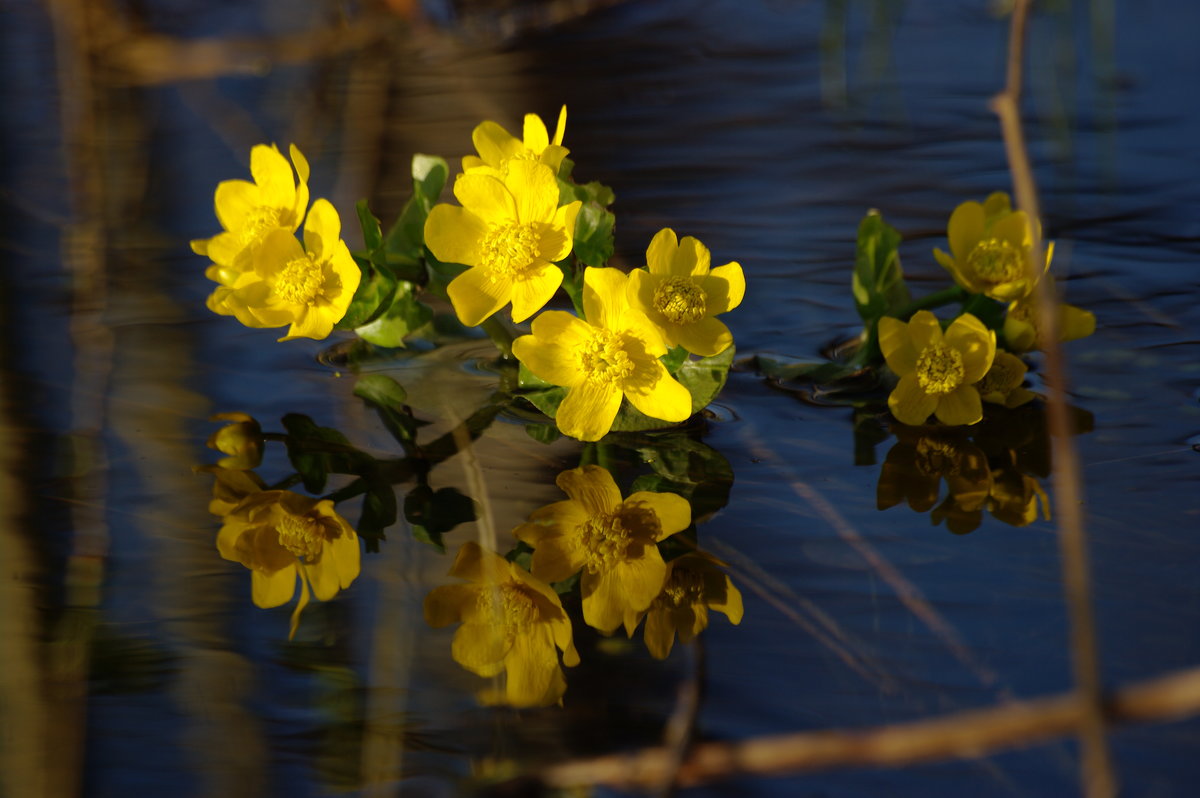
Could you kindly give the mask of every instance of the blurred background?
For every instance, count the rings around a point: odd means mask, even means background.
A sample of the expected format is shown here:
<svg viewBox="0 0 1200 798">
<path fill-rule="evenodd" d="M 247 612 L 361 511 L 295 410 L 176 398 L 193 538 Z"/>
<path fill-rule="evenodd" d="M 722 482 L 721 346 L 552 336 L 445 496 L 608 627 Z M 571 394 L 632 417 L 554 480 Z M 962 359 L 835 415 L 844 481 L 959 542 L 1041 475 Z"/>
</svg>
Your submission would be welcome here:
<svg viewBox="0 0 1200 798">
<path fill-rule="evenodd" d="M 616 190 L 616 265 L 635 268 L 660 227 L 701 238 L 717 263 L 739 260 L 748 275 L 746 302 L 727 318 L 743 357 L 815 358 L 859 332 L 849 287 L 857 223 L 873 207 L 904 234 L 901 256 L 915 291 L 932 290 L 946 278 L 932 257 L 955 205 L 1011 187 L 998 125 L 987 101 L 1003 84 L 1008 26 L 1003 5 L 977 0 L 552 0 L 545 2 L 382 2 L 6 0 L 0 8 L 0 409 L 0 794 L 7 796 L 457 796 L 528 765 L 658 743 L 682 684 L 703 684 L 698 737 L 732 740 L 785 731 L 867 727 L 1064 691 L 1072 684 L 1054 521 L 987 513 L 964 524 L 880 500 L 915 441 L 892 437 L 886 418 L 862 414 L 806 386 L 772 383 L 748 367 L 737 368 L 699 434 L 733 473 L 727 502 L 698 526 L 701 543 L 727 562 L 747 601 L 740 627 L 716 615 L 700 646 L 657 662 L 635 641 L 575 629 L 584 663 L 569 673 L 565 707 L 518 711 L 478 707 L 479 682 L 450 659 L 450 631 L 425 628 L 420 603 L 450 568 L 450 557 L 411 539 L 402 521 L 337 601 L 310 605 L 295 640 L 287 641 L 288 608 L 254 608 L 246 570 L 217 556 L 210 481 L 191 470 L 216 456 L 204 446 L 214 412 L 243 411 L 277 432 L 284 413 L 304 413 L 383 457 L 396 446 L 326 350 L 337 341 L 288 341 L 206 311 L 205 261 L 187 243 L 219 232 L 212 199 L 217 181 L 245 177 L 254 143 L 296 143 L 311 160 L 313 197 L 328 197 L 348 222 L 360 197 L 387 222 L 408 198 L 413 153 L 441 154 L 455 170 L 484 118 L 517 132 L 524 114 L 569 110 L 566 138 L 578 181 L 601 180 Z M 1200 663 L 1200 491 L 1200 263 L 1200 113 L 1196 101 L 1200 6 L 1181 0 L 1047 0 L 1034 6 L 1023 108 L 1060 290 L 1099 319 L 1096 335 L 1067 346 L 1083 467 L 1103 679 L 1113 686 Z M 1078 749 L 1068 740 L 972 761 L 727 782 L 693 790 L 699 796 L 1063 796 L 1078 792 Z M 487 509 L 501 537 L 536 508 L 560 498 L 553 476 L 579 463 L 578 444 L 536 442 L 518 418 L 502 416 L 469 451 L 437 472 Z M 487 340 L 383 355 L 371 368 L 395 376 L 436 435 L 473 413 L 495 386 Z M 1110 738 L 1125 796 L 1194 795 L 1200 723 L 1188 721 L 1116 728 Z M 1045 427 L 1036 416 L 972 443 L 1015 476 L 1018 491 L 1049 490 Z M 449 550 L 481 533 L 468 523 L 446 536 Z M 284 454 L 269 449 L 267 468 L 285 469 Z"/>
</svg>

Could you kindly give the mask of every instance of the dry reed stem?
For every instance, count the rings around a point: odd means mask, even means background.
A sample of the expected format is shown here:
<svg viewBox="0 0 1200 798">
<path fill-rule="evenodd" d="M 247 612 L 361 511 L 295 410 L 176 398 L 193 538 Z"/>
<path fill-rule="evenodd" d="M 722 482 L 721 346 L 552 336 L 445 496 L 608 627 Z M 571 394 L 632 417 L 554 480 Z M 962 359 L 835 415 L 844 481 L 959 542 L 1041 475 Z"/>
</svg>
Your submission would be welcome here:
<svg viewBox="0 0 1200 798">
<path fill-rule="evenodd" d="M 1074 733 L 1090 723 L 1091 706 L 1078 700 L 1074 692 L 1060 695 L 864 730 L 832 730 L 763 737 L 737 743 L 708 743 L 697 745 L 678 771 L 678 785 L 691 786 L 738 776 L 768 776 L 845 767 L 896 767 L 943 760 L 981 757 L 1004 749 L 1022 747 Z M 1101 705 L 1106 721 L 1127 723 L 1172 720 L 1200 713 L 1200 668 L 1191 668 L 1122 688 Z M 600 785 L 621 789 L 636 789 L 658 784 L 671 767 L 670 753 L 661 747 L 624 754 L 563 763 L 544 769 L 535 776 L 547 787 L 566 788 Z"/>
<path fill-rule="evenodd" d="M 1096 635 L 1092 609 L 1086 534 L 1082 513 L 1083 493 L 1077 454 L 1073 445 L 1066 401 L 1067 386 L 1066 369 L 1059 341 L 1056 297 L 1049 279 L 1036 279 L 1046 268 L 1046 252 L 1042 238 L 1037 190 L 1025 140 L 1020 110 L 1024 48 L 1031 0 L 1016 0 L 1012 15 L 1005 89 L 994 97 L 990 106 L 999 118 L 1018 208 L 1027 214 L 1031 222 L 1033 256 L 1029 265 L 1036 284 L 1034 296 L 1040 344 L 1044 351 L 1048 393 L 1047 416 L 1052 441 L 1058 525 L 1064 587 L 1070 624 L 1072 662 L 1082 721 L 1079 728 L 1082 751 L 1081 776 L 1087 798 L 1108 798 L 1116 795 L 1116 779 L 1105 735 Z"/>
</svg>

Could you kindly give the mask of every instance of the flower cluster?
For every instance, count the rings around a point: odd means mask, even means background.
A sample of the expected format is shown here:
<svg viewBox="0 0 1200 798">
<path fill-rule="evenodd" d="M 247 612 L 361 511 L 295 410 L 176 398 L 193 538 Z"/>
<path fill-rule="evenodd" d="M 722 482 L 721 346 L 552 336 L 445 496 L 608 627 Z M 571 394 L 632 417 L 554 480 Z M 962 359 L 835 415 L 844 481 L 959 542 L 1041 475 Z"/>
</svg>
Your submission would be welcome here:
<svg viewBox="0 0 1200 798">
<path fill-rule="evenodd" d="M 639 491 L 624 499 L 607 469 L 591 465 L 562 472 L 555 481 L 568 498 L 535 511 L 512 532 L 516 538 L 533 549 L 528 570 L 471 542 L 462 545 L 450 574 L 468 583 L 436 587 L 425 599 L 425 617 L 432 627 L 461 623 L 452 642 L 452 658 L 470 671 L 485 677 L 505 675 L 504 688 L 483 693 L 485 702 L 536 707 L 559 702 L 567 686 L 560 665 L 573 666 L 580 662 L 572 641 L 571 624 L 551 583 L 564 584 L 577 575 L 584 623 L 608 635 L 623 626 L 631 638 L 644 617 L 646 646 L 654 658 L 667 658 L 677 634 L 686 643 L 707 627 L 709 609 L 722 612 L 736 625 L 743 615 L 742 597 L 716 559 L 698 550 L 665 561 L 658 544 L 692 525 L 690 502 L 674 493 Z"/>
<path fill-rule="evenodd" d="M 252 181 L 228 180 L 219 183 L 215 193 L 215 211 L 224 231 L 211 238 L 192 241 L 193 251 L 212 260 L 205 275 L 219 285 L 208 298 L 208 309 L 222 315 L 231 315 L 249 328 L 289 327 L 281 341 L 302 337 L 324 339 L 344 316 L 359 285 L 362 274 L 341 237 L 341 220 L 330 202 L 319 198 L 308 208 L 310 168 L 307 161 L 296 146 L 290 147 L 291 165 L 274 145 L 256 145 L 251 152 Z M 303 221 L 303 243 L 294 236 Z"/>
<path fill-rule="evenodd" d="M 291 602 L 299 580 L 301 596 L 291 616 L 289 638 L 295 635 L 301 613 L 310 600 L 310 592 L 324 602 L 355 581 L 360 571 L 360 545 L 354 529 L 335 511 L 333 501 L 315 499 L 288 490 L 270 489 L 253 470 L 261 463 L 264 440 L 259 422 L 243 413 L 223 413 L 212 419 L 232 422 L 209 437 L 208 446 L 229 455 L 214 464 L 196 468 L 212 474 L 215 479 L 209 510 L 223 521 L 217 536 L 217 549 L 224 559 L 239 562 L 251 571 L 252 598 L 255 605 L 266 609 Z"/>
</svg>

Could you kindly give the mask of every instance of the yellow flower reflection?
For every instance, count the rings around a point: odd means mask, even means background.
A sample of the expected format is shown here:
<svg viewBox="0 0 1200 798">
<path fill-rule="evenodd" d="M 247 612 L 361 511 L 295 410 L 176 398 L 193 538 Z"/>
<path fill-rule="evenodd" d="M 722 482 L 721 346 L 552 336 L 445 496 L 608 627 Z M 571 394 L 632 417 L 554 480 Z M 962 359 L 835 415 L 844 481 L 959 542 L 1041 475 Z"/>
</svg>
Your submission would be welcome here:
<svg viewBox="0 0 1200 798">
<path fill-rule="evenodd" d="M 677 632 L 681 642 L 686 644 L 708 626 L 708 609 L 720 611 L 735 625 L 739 624 L 743 615 L 743 605 L 741 593 L 721 569 L 719 561 L 702 552 L 687 553 L 667 563 L 667 577 L 663 590 L 644 613 L 627 611 L 624 623 L 627 634 L 631 637 L 642 616 L 646 620 L 644 640 L 652 656 L 658 659 L 666 659 L 670 652 Z"/>
<path fill-rule="evenodd" d="M 630 273 L 628 291 L 630 304 L 643 312 L 662 330 L 669 346 L 682 346 L 691 353 L 704 357 L 716 355 L 728 348 L 733 340 L 729 328 L 714 316 L 737 307 L 743 299 L 746 285 L 742 268 L 736 261 L 710 269 L 711 257 L 709 249 L 691 236 L 679 240 L 673 230 L 664 227 L 653 239 L 647 251 L 647 270 L 636 269 Z"/>
<path fill-rule="evenodd" d="M 1045 342 L 1037 323 L 1036 308 L 1032 300 L 1024 300 L 1011 303 L 1006 315 L 1003 329 L 1006 345 L 1015 352 L 1026 352 L 1031 350 L 1044 348 Z M 1089 336 L 1095 331 L 1096 321 L 1093 313 L 1071 305 L 1062 303 L 1057 306 L 1058 310 L 1057 322 L 1059 342 L 1066 342 Z"/>
<path fill-rule="evenodd" d="M 1004 351 L 997 351 L 991 367 L 987 373 L 975 386 L 983 401 L 1002 405 L 1009 408 L 1019 407 L 1033 400 L 1037 395 L 1022 386 L 1028 367 L 1019 357 Z"/>
<path fill-rule="evenodd" d="M 215 414 L 210 420 L 232 422 L 209 436 L 206 445 L 210 448 L 218 450 L 227 456 L 217 461 L 217 465 L 225 469 L 246 470 L 256 468 L 262 461 L 264 443 L 261 427 L 254 418 L 244 413 L 236 412 Z"/>
<path fill-rule="evenodd" d="M 587 322 L 563 311 L 546 311 L 532 323 L 532 334 L 515 339 L 512 353 L 535 375 L 552 384 L 567 387 L 567 393 L 557 411 L 556 424 L 563 433 L 584 441 L 596 441 L 609 432 L 624 397 L 647 416 L 669 422 L 683 421 L 691 415 L 691 395 L 685 387 L 670 376 L 659 357 L 668 351 L 661 334 L 643 313 L 628 306 L 625 274 L 614 268 L 587 268 L 584 277 L 583 304 Z"/>
<path fill-rule="evenodd" d="M 966 425 L 977 423 L 982 417 L 981 398 L 974 385 L 986 375 L 992 364 L 996 350 L 995 333 L 987 328 L 972 314 L 964 314 L 956 319 L 943 334 L 939 321 L 929 310 L 917 311 L 907 324 L 891 317 L 881 318 L 878 325 L 880 346 L 889 367 L 901 379 L 887 400 L 893 415 L 903 424 L 922 425 L 932 413 L 945 425 Z"/>
<path fill-rule="evenodd" d="M 536 577 L 552 583 L 563 580 L 582 570 L 580 582 L 584 620 L 591 626 L 609 634 L 624 622 L 627 614 L 645 611 L 662 591 L 668 571 L 656 543 L 684 529 L 691 523 L 691 508 L 686 499 L 671 493 L 637 492 L 624 500 L 610 473 L 602 467 L 591 465 L 562 472 L 555 482 L 570 498 L 536 510 L 527 522 L 514 529 L 514 536 L 534 547 L 531 570 Z"/>
<path fill-rule="evenodd" d="M 1031 266 L 1032 226 L 1024 211 L 1013 211 L 1007 193 L 995 192 L 983 204 L 971 201 L 960 204 L 951 215 L 947 233 L 951 254 L 935 249 L 934 254 L 939 263 L 949 271 L 959 285 L 969 291 L 1007 302 L 1029 295 L 1041 273 L 1034 275 Z M 1046 245 L 1046 269 L 1053 253 L 1053 241 Z"/>
<path fill-rule="evenodd" d="M 327 200 L 319 199 L 313 204 L 304 225 L 303 247 L 290 231 L 278 228 L 268 233 L 255 252 L 253 271 L 243 273 L 232 286 L 219 288 L 209 299 L 210 310 L 225 315 L 233 315 L 245 325 L 258 328 L 290 326 L 281 342 L 301 337 L 325 339 L 345 314 L 361 280 L 361 272 L 340 236 L 341 224 L 337 211 Z"/>
<path fill-rule="evenodd" d="M 432 254 L 441 261 L 464 264 L 471 267 L 450 282 L 447 291 L 460 321 L 467 326 L 477 326 L 511 301 L 513 321 L 523 321 L 545 306 L 561 283 L 563 275 L 554 262 L 566 258 L 572 250 L 575 220 L 582 203 L 578 200 L 558 208 L 559 190 L 554 171 L 539 162 L 521 160 L 510 163 L 503 178 L 483 173 L 464 173 L 454 184 L 454 194 L 463 207 L 440 203 L 432 209 L 425 226 L 425 240 Z"/>
<path fill-rule="evenodd" d="M 483 695 L 489 703 L 503 703 L 519 707 L 548 705 L 559 702 L 567 686 L 556 649 L 563 651 L 563 664 L 575 667 L 580 660 L 572 641 L 571 625 L 554 590 L 515 564 L 482 549 L 478 544 L 470 541 L 461 547 L 449 574 L 470 583 L 437 587 L 427 596 L 424 605 L 425 618 L 433 628 L 461 622 L 452 645 L 453 660 L 480 676 L 491 677 L 506 673 L 504 693 Z"/>
<path fill-rule="evenodd" d="M 352 527 L 336 512 L 332 501 L 309 498 L 286 490 L 263 490 L 251 494 L 227 512 L 217 538 L 217 546 L 222 558 L 241 563 L 252 571 L 252 597 L 255 605 L 264 608 L 278 607 L 292 599 L 299 578 L 302 595 L 292 615 L 289 637 L 295 634 L 301 612 L 309 601 L 309 588 L 322 601 L 330 599 L 353 582 L 360 570 L 360 554 L 358 538 Z"/>
<path fill-rule="evenodd" d="M 203 465 L 194 467 L 194 471 L 210 473 L 214 476 L 213 496 L 208 507 L 210 513 L 219 517 L 224 517 L 250 494 L 265 490 L 266 486 L 262 479 L 253 471 L 226 468 L 219 465 Z"/>
<path fill-rule="evenodd" d="M 209 278 L 225 286 L 232 285 L 240 274 L 251 267 L 249 259 L 255 249 L 272 230 L 280 228 L 293 232 L 299 228 L 309 201 L 308 181 L 310 173 L 309 164 L 297 147 L 292 144 L 289 151 L 296 172 L 274 145 L 259 144 L 251 149 L 251 172 L 254 182 L 242 180 L 229 180 L 219 183 L 215 193 L 215 212 L 225 231 L 211 238 L 191 241 L 192 251 L 210 258 L 214 262 L 206 274 Z"/>
<path fill-rule="evenodd" d="M 888 453 L 880 473 L 877 489 L 877 508 L 884 511 L 905 501 L 914 512 L 929 512 L 937 502 L 943 478 L 955 504 L 970 511 L 979 510 L 987 500 L 991 486 L 991 475 L 986 456 L 983 451 L 960 434 L 940 429 L 896 428 L 897 442 Z"/>
<path fill-rule="evenodd" d="M 472 133 L 472 139 L 479 156 L 465 156 L 462 161 L 463 172 L 487 174 L 503 179 L 507 176 L 512 161 L 534 161 L 544 164 L 557 174 L 562 161 L 569 151 L 562 146 L 568 109 L 563 105 L 560 112 L 554 137 L 550 139 L 546 126 L 538 115 L 530 113 L 524 117 L 523 140 L 518 140 L 497 123 L 489 120 L 478 125 Z"/>
</svg>

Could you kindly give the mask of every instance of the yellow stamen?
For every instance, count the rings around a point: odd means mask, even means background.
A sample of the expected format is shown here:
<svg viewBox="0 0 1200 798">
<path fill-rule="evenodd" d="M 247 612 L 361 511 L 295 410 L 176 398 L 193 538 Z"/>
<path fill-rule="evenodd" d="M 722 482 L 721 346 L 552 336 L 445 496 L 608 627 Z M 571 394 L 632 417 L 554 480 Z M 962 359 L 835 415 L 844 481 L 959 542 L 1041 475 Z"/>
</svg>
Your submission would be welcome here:
<svg viewBox="0 0 1200 798">
<path fill-rule="evenodd" d="M 629 529 L 623 524 L 620 514 L 612 514 L 592 517 L 580 527 L 580 546 L 586 553 L 585 567 L 593 573 L 609 570 L 625 559 L 632 537 Z"/>
<path fill-rule="evenodd" d="M 965 372 L 961 353 L 943 343 L 935 343 L 925 348 L 918 357 L 916 368 L 916 375 L 920 386 L 927 394 L 940 395 L 951 392 L 962 384 Z"/>
<path fill-rule="evenodd" d="M 914 458 L 914 463 L 918 472 L 925 476 L 953 476 L 958 474 L 961 457 L 958 447 L 952 442 L 926 436 L 919 439 L 916 446 L 916 454 Z"/>
<path fill-rule="evenodd" d="M 532 224 L 524 224 L 509 222 L 491 227 L 481 243 L 481 266 L 497 274 L 514 279 L 522 279 L 528 275 L 530 267 L 539 254 L 540 236 Z"/>
<path fill-rule="evenodd" d="M 706 294 L 691 278 L 674 276 L 664 280 L 654 292 L 653 306 L 669 320 L 677 324 L 688 324 L 697 322 L 706 316 Z"/>
<path fill-rule="evenodd" d="M 579 348 L 578 353 L 580 370 L 584 373 L 587 380 L 607 384 L 618 383 L 631 375 L 636 367 L 625 349 L 621 335 L 607 330 L 596 328 L 588 341 Z"/>
<path fill-rule="evenodd" d="M 277 522 L 276 527 L 280 545 L 309 564 L 316 564 L 320 560 L 327 533 L 318 521 L 310 517 L 284 513 Z"/>
<path fill-rule="evenodd" d="M 979 242 L 967 257 L 968 268 L 982 281 L 995 285 L 1013 281 L 1023 277 L 1026 269 L 1024 261 L 1019 250 L 1006 240 L 991 238 Z"/>
<path fill-rule="evenodd" d="M 480 611 L 495 625 L 501 627 L 506 635 L 515 634 L 539 620 L 539 613 L 534 597 L 526 587 L 514 581 L 508 581 L 499 585 L 489 586 L 480 591 L 477 602 Z"/>
<path fill-rule="evenodd" d="M 282 212 L 279 208 L 268 206 L 255 206 L 247 215 L 238 234 L 244 247 L 260 242 L 270 230 L 282 226 Z"/>
<path fill-rule="evenodd" d="M 704 583 L 702 575 L 695 571 L 683 568 L 673 568 L 670 576 L 659 599 L 669 607 L 686 607 L 702 603 Z"/>
<path fill-rule="evenodd" d="M 290 260 L 276 278 L 273 290 L 285 301 L 292 304 L 313 304 L 321 290 L 323 282 L 323 271 L 320 265 L 315 263 L 307 255 Z"/>
</svg>

